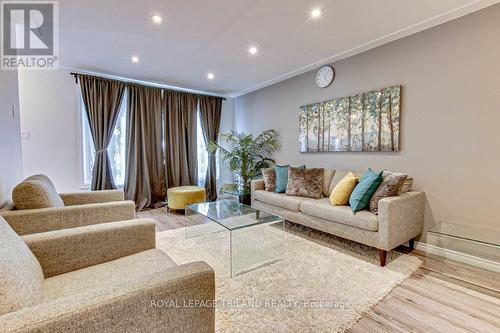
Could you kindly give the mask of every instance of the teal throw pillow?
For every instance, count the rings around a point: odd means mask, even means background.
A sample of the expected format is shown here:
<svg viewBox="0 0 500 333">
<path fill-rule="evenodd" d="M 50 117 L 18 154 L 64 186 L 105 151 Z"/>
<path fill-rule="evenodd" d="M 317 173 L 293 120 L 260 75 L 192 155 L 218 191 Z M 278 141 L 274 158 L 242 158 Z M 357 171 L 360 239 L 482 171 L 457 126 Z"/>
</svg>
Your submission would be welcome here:
<svg viewBox="0 0 500 333">
<path fill-rule="evenodd" d="M 371 168 L 363 174 L 358 183 L 354 189 L 350 197 L 349 202 L 351 208 L 353 212 L 357 212 L 368 208 L 370 200 L 372 196 L 383 181 L 382 172 L 374 172 Z"/>
<path fill-rule="evenodd" d="M 275 192 L 278 193 L 285 193 L 286 191 L 288 180 L 288 171 L 290 164 L 282 166 L 276 165 L 275 168 L 276 179 L 275 184 Z M 305 169 L 305 165 L 303 165 L 298 167 L 298 168 L 303 169 Z"/>
</svg>

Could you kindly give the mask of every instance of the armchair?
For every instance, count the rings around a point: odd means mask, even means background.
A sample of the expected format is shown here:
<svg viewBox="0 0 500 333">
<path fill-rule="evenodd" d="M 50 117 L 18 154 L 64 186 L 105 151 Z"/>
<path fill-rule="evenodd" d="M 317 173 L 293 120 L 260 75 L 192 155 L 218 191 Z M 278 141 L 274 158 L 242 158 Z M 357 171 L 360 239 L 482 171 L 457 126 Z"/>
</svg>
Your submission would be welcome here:
<svg viewBox="0 0 500 333">
<path fill-rule="evenodd" d="M 186 304 L 211 304 L 215 297 L 214 271 L 206 263 L 200 262 L 177 265 L 162 251 L 155 248 L 155 226 L 153 221 L 148 219 L 115 222 L 55 231 L 19 237 L 0 216 L 0 241 L 3 245 L 0 249 L 0 290 L 0 332 L 7 332 L 208 332 L 215 332 L 215 308 L 211 306 L 182 306 Z"/>
<path fill-rule="evenodd" d="M 62 229 L 78 227 L 106 222 L 110 222 L 135 219 L 135 203 L 132 201 L 124 201 L 124 192 L 120 190 L 108 190 L 101 191 L 66 193 L 59 194 L 65 206 L 34 209 L 29 209 L 0 211 L 0 214 L 19 235 L 25 235 Z"/>
</svg>

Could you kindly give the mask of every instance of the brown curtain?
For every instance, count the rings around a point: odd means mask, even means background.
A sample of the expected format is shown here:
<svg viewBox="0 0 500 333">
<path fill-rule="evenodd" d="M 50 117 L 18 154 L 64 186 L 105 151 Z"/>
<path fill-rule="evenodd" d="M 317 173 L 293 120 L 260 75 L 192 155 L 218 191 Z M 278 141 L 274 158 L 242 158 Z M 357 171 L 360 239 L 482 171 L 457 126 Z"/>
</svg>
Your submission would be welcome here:
<svg viewBox="0 0 500 333">
<path fill-rule="evenodd" d="M 222 98 L 220 97 L 206 96 L 199 96 L 200 117 L 201 125 L 206 145 L 211 141 L 217 141 L 219 133 L 221 120 L 221 112 Z M 207 191 L 207 198 L 209 201 L 213 201 L 217 199 L 216 170 L 216 155 L 215 154 L 209 154 L 207 171 L 205 181 L 205 187 Z"/>
<path fill-rule="evenodd" d="M 116 189 L 110 164 L 110 160 L 107 151 L 115 126 L 118 117 L 120 105 L 123 96 L 125 85 L 121 82 L 85 75 L 79 75 L 80 84 L 83 101 L 85 105 L 87 116 L 95 150 L 95 156 L 92 174 L 91 190 L 97 190 Z"/>
<path fill-rule="evenodd" d="M 128 90 L 128 109 L 126 143 L 126 165 L 125 194 L 127 199 L 135 201 L 137 211 L 164 200 L 166 190 L 162 144 L 162 89 L 136 85 L 129 85 Z"/>
<path fill-rule="evenodd" d="M 165 173 L 168 188 L 177 186 L 190 185 L 196 185 L 197 181 L 197 160 L 196 119 L 197 95 L 175 91 L 164 90 L 164 94 L 165 105 L 164 114 L 165 148 L 166 162 Z"/>
</svg>

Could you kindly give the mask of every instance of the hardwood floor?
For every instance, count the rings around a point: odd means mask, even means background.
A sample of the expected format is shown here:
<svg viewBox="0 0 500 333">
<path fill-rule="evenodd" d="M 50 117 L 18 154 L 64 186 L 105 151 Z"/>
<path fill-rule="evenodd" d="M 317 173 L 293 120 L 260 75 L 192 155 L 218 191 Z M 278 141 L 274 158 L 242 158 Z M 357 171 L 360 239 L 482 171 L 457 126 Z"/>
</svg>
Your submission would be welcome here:
<svg viewBox="0 0 500 333">
<path fill-rule="evenodd" d="M 424 263 L 421 267 L 359 320 L 348 332 L 352 333 L 375 332 L 500 332 L 500 274 L 494 272 L 444 258 L 430 255 L 420 251 L 415 250 L 408 254 L 419 257 Z M 159 231 L 183 227 L 184 219 L 183 211 L 167 213 L 166 208 L 161 208 L 138 213 L 139 217 L 147 217 L 155 219 Z M 402 252 L 407 252 L 405 248 L 400 248 Z"/>
<path fill-rule="evenodd" d="M 143 218 L 150 218 L 154 219 L 157 225 L 157 230 L 160 231 L 175 229 L 180 228 L 185 226 L 184 211 L 175 211 L 167 212 L 166 206 L 161 208 L 145 210 L 137 213 L 138 217 Z"/>
<path fill-rule="evenodd" d="M 442 258 L 434 258 L 428 261 L 423 252 L 413 254 L 424 260 L 423 266 L 388 295 L 347 332 L 353 333 L 362 332 L 500 332 L 500 293 L 491 289 L 498 286 L 498 277 L 485 281 L 489 288 L 480 288 L 476 285 L 470 285 L 447 275 L 458 266 L 468 266 Z M 469 270 L 465 275 L 473 280 L 485 280 L 485 276 L 491 275 L 491 271 L 486 271 L 469 265 Z M 442 262 L 443 273 L 427 270 L 427 265 L 434 265 Z M 458 274 L 459 278 L 465 277 Z"/>
</svg>

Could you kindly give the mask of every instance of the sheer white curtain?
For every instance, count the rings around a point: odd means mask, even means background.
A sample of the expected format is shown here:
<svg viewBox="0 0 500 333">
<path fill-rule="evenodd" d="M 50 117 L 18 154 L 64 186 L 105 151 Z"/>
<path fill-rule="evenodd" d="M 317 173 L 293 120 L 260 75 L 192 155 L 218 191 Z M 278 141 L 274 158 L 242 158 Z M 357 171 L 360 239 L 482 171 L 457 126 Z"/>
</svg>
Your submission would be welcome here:
<svg viewBox="0 0 500 333">
<path fill-rule="evenodd" d="M 198 186 L 205 187 L 205 180 L 208 164 L 208 155 L 204 138 L 201 125 L 199 109 L 198 107 L 197 116 L 197 152 L 198 174 Z"/>
</svg>

